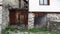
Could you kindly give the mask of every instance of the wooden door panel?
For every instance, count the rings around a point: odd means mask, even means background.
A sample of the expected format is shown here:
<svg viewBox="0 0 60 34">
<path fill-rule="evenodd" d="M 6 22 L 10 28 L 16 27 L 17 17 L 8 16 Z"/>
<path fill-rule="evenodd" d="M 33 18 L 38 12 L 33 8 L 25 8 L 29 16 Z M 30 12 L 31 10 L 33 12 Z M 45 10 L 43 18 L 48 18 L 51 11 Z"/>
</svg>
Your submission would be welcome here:
<svg viewBox="0 0 60 34">
<path fill-rule="evenodd" d="M 10 12 L 10 24 L 15 24 L 16 18 L 15 12 Z"/>
<path fill-rule="evenodd" d="M 28 23 L 28 18 L 27 20 L 28 16 L 27 12 L 21 12 L 20 16 L 21 15 L 24 16 L 22 19 L 24 23 L 24 24 Z"/>
<path fill-rule="evenodd" d="M 18 24 L 19 22 L 18 21 L 20 20 L 20 23 L 23 22 L 23 24 L 27 24 L 28 22 L 28 13 L 26 12 L 22 12 L 16 11 L 15 13 L 14 11 L 12 12 L 11 10 L 10 15 L 10 24 Z"/>
</svg>

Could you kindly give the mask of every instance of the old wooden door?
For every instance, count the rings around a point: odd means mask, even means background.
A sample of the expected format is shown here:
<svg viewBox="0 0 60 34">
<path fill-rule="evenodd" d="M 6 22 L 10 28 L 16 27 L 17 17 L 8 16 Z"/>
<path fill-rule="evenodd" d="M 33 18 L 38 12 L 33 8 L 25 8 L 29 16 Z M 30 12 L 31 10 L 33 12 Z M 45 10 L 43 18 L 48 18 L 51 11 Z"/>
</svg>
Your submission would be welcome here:
<svg viewBox="0 0 60 34">
<path fill-rule="evenodd" d="M 20 23 L 21 24 L 27 24 L 28 20 L 28 13 L 26 12 L 19 12 L 18 19 L 18 20 Z"/>
<path fill-rule="evenodd" d="M 18 25 L 23 24 L 26 26 L 28 22 L 28 13 L 27 12 L 23 12 L 15 11 L 16 12 L 12 11 L 10 13 L 10 24 Z"/>
<path fill-rule="evenodd" d="M 16 12 L 14 11 L 10 11 L 9 14 L 10 24 L 15 24 L 16 20 Z"/>
</svg>

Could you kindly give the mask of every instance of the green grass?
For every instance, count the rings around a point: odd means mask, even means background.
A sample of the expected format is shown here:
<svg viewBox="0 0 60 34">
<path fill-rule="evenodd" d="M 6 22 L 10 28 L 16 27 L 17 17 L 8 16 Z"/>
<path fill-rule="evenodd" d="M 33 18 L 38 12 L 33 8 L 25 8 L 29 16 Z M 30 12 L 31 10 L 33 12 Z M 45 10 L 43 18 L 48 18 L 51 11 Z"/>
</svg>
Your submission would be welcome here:
<svg viewBox="0 0 60 34">
<path fill-rule="evenodd" d="M 42 27 L 43 28 L 38 28 L 26 29 L 20 29 L 14 28 L 11 26 L 7 26 L 9 27 L 5 27 L 7 28 L 3 30 L 2 33 L 3 34 L 9 34 L 8 30 L 9 31 L 11 31 L 17 33 L 18 31 L 23 32 L 30 32 L 28 33 L 32 32 L 33 33 L 42 32 L 46 34 L 50 33 L 51 34 L 59 34 L 56 32 L 49 32 L 46 28 Z"/>
</svg>

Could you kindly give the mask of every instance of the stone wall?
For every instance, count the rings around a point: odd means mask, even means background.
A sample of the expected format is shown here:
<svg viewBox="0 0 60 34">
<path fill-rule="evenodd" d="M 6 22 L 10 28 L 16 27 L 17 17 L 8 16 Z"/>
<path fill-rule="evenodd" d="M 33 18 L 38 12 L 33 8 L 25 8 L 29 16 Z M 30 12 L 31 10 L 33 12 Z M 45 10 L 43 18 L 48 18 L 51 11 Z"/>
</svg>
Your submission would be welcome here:
<svg viewBox="0 0 60 34">
<path fill-rule="evenodd" d="M 19 8 L 19 1 L 17 0 L 3 0 L 3 6 L 2 17 L 2 29 L 5 29 L 6 26 L 8 26 L 9 20 L 9 12 L 8 8 Z"/>
<path fill-rule="evenodd" d="M 42 15 L 37 15 L 39 16 L 35 17 L 36 15 L 32 13 L 29 13 L 28 18 L 28 28 L 37 28 L 46 27 L 47 21 L 46 15 L 47 16 L 46 14 Z"/>
<path fill-rule="evenodd" d="M 2 29 L 3 29 L 8 25 L 9 21 L 9 10 L 3 7 L 2 16 Z"/>
<path fill-rule="evenodd" d="M 5 5 L 6 7 L 7 8 L 19 8 L 19 1 L 17 0 L 3 0 L 4 7 Z"/>
<path fill-rule="evenodd" d="M 9 22 L 9 12 L 8 7 L 9 1 L 7 0 L 3 0 L 3 4 L 2 11 L 2 29 L 6 29 L 4 28 L 7 27 Z M 10 1 L 11 1 L 12 0 L 10 0 Z"/>
<path fill-rule="evenodd" d="M 34 28 L 34 17 L 35 17 L 33 13 L 29 13 L 28 16 L 28 29 Z"/>
<path fill-rule="evenodd" d="M 52 14 L 47 14 L 47 17 L 49 25 L 47 25 L 49 30 L 52 31 L 60 32 L 60 14 L 54 14 L 56 13 Z"/>
<path fill-rule="evenodd" d="M 47 14 L 47 18 L 49 18 L 51 20 L 60 20 L 60 14 L 54 14 L 56 13 L 52 14 Z"/>
<path fill-rule="evenodd" d="M 45 17 L 48 15 L 44 14 L 43 15 L 39 15 L 36 17 L 35 18 L 35 23 L 34 21 L 35 24 L 36 29 L 37 28 L 46 27 L 47 18 Z"/>
<path fill-rule="evenodd" d="M 0 34 L 1 34 L 1 30 L 2 22 L 2 6 L 0 6 Z"/>
</svg>

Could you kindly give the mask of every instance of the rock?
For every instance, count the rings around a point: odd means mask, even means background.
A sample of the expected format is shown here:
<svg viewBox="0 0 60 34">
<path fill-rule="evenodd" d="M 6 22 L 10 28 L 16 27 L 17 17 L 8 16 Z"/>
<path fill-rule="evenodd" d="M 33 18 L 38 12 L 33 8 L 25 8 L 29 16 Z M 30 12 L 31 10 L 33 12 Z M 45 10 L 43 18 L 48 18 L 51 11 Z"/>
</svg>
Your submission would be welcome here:
<svg viewBox="0 0 60 34">
<path fill-rule="evenodd" d="M 20 32 L 20 34 L 24 34 L 24 32 Z"/>
<path fill-rule="evenodd" d="M 24 34 L 28 34 L 28 32 L 24 32 Z"/>
</svg>

